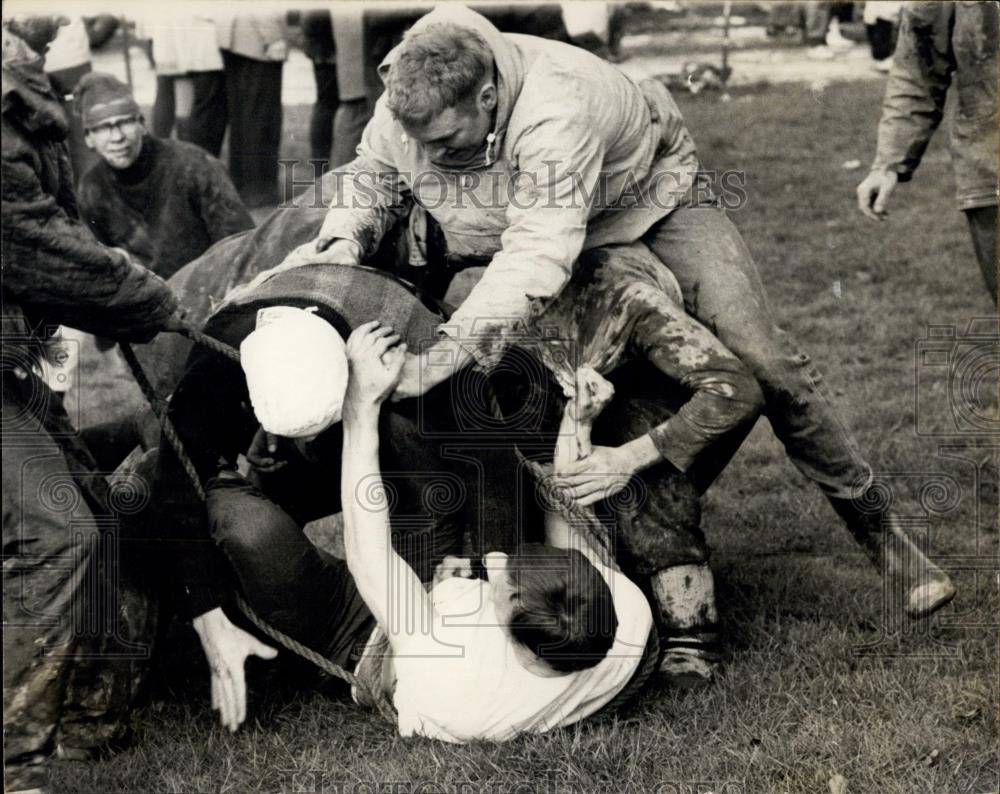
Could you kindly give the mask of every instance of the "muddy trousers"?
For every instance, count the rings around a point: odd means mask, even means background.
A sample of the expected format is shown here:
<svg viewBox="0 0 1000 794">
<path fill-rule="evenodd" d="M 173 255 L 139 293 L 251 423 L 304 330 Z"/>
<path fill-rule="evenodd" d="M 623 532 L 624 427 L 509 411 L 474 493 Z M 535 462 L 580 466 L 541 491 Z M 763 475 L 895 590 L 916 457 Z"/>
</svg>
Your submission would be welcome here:
<svg viewBox="0 0 1000 794">
<path fill-rule="evenodd" d="M 13 789 L 43 785 L 46 777 L 45 760 L 56 749 L 91 751 L 123 737 L 127 727 L 127 715 L 150 659 L 157 612 L 150 590 L 126 559 L 137 552 L 121 528 L 125 518 L 143 508 L 150 490 L 143 483 L 126 479 L 110 489 L 75 432 L 57 396 L 32 374 L 5 365 L 3 374 L 2 431 L 3 545 L 3 674 L 5 787 Z"/>
<path fill-rule="evenodd" d="M 818 370 L 789 334 L 779 328 L 770 309 L 761 277 L 741 235 L 720 207 L 707 203 L 696 206 L 682 206 L 654 226 L 643 239 L 679 281 L 687 311 L 708 327 L 749 368 L 758 381 L 765 399 L 764 413 L 796 468 L 819 487 L 830 500 L 852 500 L 862 496 L 871 478 L 871 471 L 834 407 Z"/>
<path fill-rule="evenodd" d="M 975 254 L 990 296 L 996 306 L 997 300 L 997 206 L 970 209 L 965 211 L 969 226 Z"/>
</svg>

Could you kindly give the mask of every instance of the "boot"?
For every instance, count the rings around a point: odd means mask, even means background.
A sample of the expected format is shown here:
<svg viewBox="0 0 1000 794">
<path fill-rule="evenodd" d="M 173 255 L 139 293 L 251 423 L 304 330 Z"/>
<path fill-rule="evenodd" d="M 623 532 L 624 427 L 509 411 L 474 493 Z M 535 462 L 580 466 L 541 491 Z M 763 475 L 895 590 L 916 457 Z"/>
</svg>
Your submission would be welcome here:
<svg viewBox="0 0 1000 794">
<path fill-rule="evenodd" d="M 663 569 L 651 577 L 651 586 L 660 627 L 662 653 L 659 668 L 660 675 L 669 683 L 680 688 L 691 688 L 705 685 L 711 681 L 720 663 L 721 657 L 718 637 L 713 575 L 707 564 L 686 564 Z"/>
<path fill-rule="evenodd" d="M 888 510 L 866 512 L 859 510 L 855 502 L 850 500 L 831 499 L 834 508 L 846 523 L 849 530 L 874 565 L 879 570 L 894 593 L 902 593 L 905 613 L 912 618 L 923 618 L 929 616 L 949 603 L 956 596 L 956 590 L 947 574 L 927 558 L 906 533 L 899 518 Z"/>
</svg>

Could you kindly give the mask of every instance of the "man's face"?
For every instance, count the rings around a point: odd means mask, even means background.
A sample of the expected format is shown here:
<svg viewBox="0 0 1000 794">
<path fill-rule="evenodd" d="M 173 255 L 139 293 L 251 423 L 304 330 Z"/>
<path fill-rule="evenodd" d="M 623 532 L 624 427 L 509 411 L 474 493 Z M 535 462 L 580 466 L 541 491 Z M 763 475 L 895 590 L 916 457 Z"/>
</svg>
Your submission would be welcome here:
<svg viewBox="0 0 1000 794">
<path fill-rule="evenodd" d="M 460 161 L 469 159 L 481 148 L 492 127 L 493 115 L 497 99 L 496 88 L 491 81 L 482 86 L 474 99 L 464 103 L 446 108 L 432 117 L 424 124 L 416 127 L 404 125 L 407 134 L 422 143 L 427 149 L 429 158 L 433 161 Z"/>
<path fill-rule="evenodd" d="M 85 137 L 86 144 L 90 149 L 95 150 L 108 165 L 118 170 L 130 167 L 137 159 L 141 151 L 145 129 L 141 118 L 133 115 L 110 117 L 95 126 L 87 129 Z"/>
</svg>

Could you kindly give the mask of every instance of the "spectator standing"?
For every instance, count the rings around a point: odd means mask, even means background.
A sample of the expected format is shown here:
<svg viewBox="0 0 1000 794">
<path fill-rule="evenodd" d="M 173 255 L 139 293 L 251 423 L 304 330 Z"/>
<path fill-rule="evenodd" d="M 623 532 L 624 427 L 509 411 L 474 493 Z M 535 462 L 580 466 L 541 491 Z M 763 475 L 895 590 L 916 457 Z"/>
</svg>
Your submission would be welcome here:
<svg viewBox="0 0 1000 794">
<path fill-rule="evenodd" d="M 301 33 L 301 48 L 312 64 L 316 88 L 316 99 L 310 117 L 309 136 L 311 160 L 319 165 L 321 171 L 328 170 L 334 138 L 334 121 L 339 102 L 336 55 L 330 9 L 314 9 L 303 12 L 289 11 L 287 17 L 288 24 L 299 26 Z"/>
<path fill-rule="evenodd" d="M 218 44 L 222 51 L 225 78 L 226 118 L 229 134 L 229 170 L 233 181 L 247 207 L 254 208 L 278 203 L 278 159 L 280 150 L 282 117 L 281 95 L 283 62 L 287 59 L 288 51 L 282 13 L 257 11 L 252 13 L 218 13 L 215 17 Z"/>
<path fill-rule="evenodd" d="M 954 85 L 958 100 L 951 131 L 951 149 L 959 208 L 966 215 L 977 260 L 994 304 L 997 300 L 998 109 L 997 98 L 998 7 L 995 2 L 940 2 L 904 4 L 898 42 L 883 101 L 876 154 L 870 173 L 857 187 L 858 208 L 872 220 L 885 220 L 888 202 L 898 182 L 909 182 L 942 119 L 949 90 Z"/>
<path fill-rule="evenodd" d="M 109 74 L 90 73 L 78 85 L 77 105 L 86 130 L 86 142 L 101 158 L 80 180 L 80 210 L 101 242 L 123 249 L 165 279 L 219 240 L 253 227 L 253 221 L 221 163 L 202 149 L 186 142 L 157 138 L 146 131 L 139 109 L 128 87 Z"/>
<path fill-rule="evenodd" d="M 183 15 L 159 11 L 140 18 L 138 36 L 149 39 L 157 77 L 156 94 L 152 117 L 152 133 L 159 138 L 169 138 L 175 128 L 179 139 L 197 144 L 214 156 L 219 156 L 225 131 L 225 84 L 222 56 L 218 46 L 214 20 L 205 14 Z"/>
</svg>

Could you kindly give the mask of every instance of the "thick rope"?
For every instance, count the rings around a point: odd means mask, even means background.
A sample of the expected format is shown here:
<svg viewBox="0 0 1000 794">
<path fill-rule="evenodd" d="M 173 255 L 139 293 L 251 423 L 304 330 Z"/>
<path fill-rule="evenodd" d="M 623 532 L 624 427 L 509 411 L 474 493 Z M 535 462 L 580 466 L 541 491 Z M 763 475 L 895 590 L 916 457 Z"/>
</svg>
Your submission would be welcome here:
<svg viewBox="0 0 1000 794">
<path fill-rule="evenodd" d="M 395 724 L 397 717 L 395 710 L 384 694 L 367 685 L 350 672 L 267 623 L 259 617 L 242 596 L 236 593 L 236 604 L 250 622 L 263 633 L 289 651 L 307 660 L 329 675 L 345 681 L 350 685 L 366 691 L 384 718 Z M 204 501 L 206 494 L 196 470 L 168 415 L 166 402 L 156 393 L 131 345 L 121 342 L 120 347 L 132 374 L 160 423 L 164 435 L 173 450 L 199 497 Z M 196 342 L 239 362 L 239 352 L 234 348 L 199 331 L 186 327 L 179 331 Z"/>
<path fill-rule="evenodd" d="M 579 507 L 565 491 L 557 487 L 541 465 L 528 459 L 515 445 L 515 451 L 518 461 L 527 468 L 537 483 L 541 497 L 547 504 L 562 512 L 575 528 L 583 530 L 606 565 L 613 563 L 614 557 L 608 530 L 596 517 L 592 511 Z M 394 724 L 398 721 L 395 709 L 383 693 L 359 680 L 355 675 L 267 623 L 259 617 L 242 596 L 236 593 L 237 606 L 256 628 L 287 650 L 307 660 L 328 674 L 367 692 L 383 717 Z M 132 374 L 161 425 L 165 437 L 173 450 L 199 497 L 204 501 L 206 494 L 198 474 L 167 412 L 167 404 L 155 391 L 131 345 L 121 342 L 120 347 Z M 187 324 L 183 324 L 172 330 L 207 348 L 235 362 L 240 362 L 240 354 L 237 349 Z M 492 407 L 497 418 L 504 417 L 495 398 Z"/>
</svg>

